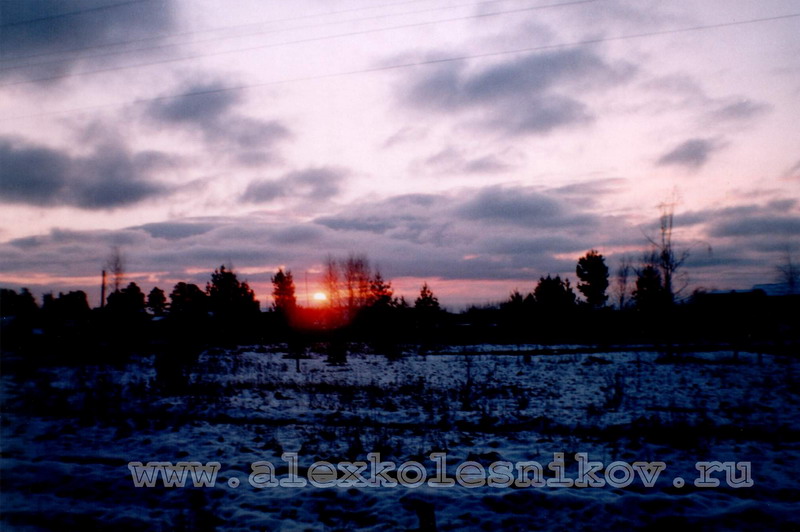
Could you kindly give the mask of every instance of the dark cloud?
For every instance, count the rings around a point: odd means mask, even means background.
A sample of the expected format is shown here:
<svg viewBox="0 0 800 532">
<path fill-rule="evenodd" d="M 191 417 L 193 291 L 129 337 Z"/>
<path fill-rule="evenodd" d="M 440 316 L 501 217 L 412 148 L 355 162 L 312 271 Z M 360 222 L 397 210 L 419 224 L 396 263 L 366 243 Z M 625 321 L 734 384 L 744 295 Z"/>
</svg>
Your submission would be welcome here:
<svg viewBox="0 0 800 532">
<path fill-rule="evenodd" d="M 403 92 L 405 102 L 415 107 L 440 112 L 475 111 L 481 114 L 479 121 L 483 124 L 511 134 L 545 133 L 564 126 L 586 123 L 594 116 L 587 106 L 572 95 L 620 83 L 629 78 L 634 70 L 630 65 L 611 65 L 595 54 L 584 49 L 574 49 L 538 53 L 511 59 L 477 71 L 467 69 L 465 65 L 458 62 L 442 65 L 417 79 Z"/>
<path fill-rule="evenodd" d="M 794 199 L 789 198 L 771 201 L 764 205 L 750 204 L 722 208 L 683 212 L 675 215 L 674 222 L 674 227 L 690 226 L 704 224 L 736 223 L 740 221 L 765 217 L 769 218 L 779 214 L 790 213 L 799 202 Z M 653 229 L 657 228 L 658 224 L 654 222 Z"/>
<path fill-rule="evenodd" d="M 174 28 L 177 18 L 176 3 L 163 0 L 153 0 L 145 2 L 130 2 L 115 6 L 104 0 L 27 0 L 23 2 L 2 2 L 0 24 L 0 48 L 5 65 L 0 71 L 0 78 L 27 79 L 49 78 L 69 73 L 75 66 L 90 61 L 88 57 L 109 51 L 107 45 L 162 35 Z M 129 58 L 133 54 L 129 53 L 122 57 Z M 103 61 L 101 56 L 92 61 Z"/>
<path fill-rule="evenodd" d="M 187 95 L 155 101 L 150 106 L 149 113 L 150 117 L 159 121 L 183 124 L 211 129 L 220 125 L 220 121 L 238 104 L 240 99 L 238 94 L 232 91 L 225 91 L 222 85 L 217 83 L 209 84 L 200 83 L 188 87 Z"/>
<path fill-rule="evenodd" d="M 590 123 L 594 117 L 585 104 L 573 98 L 564 96 L 545 96 L 537 98 L 532 98 L 518 109 L 509 108 L 505 113 L 489 121 L 489 124 L 498 129 L 504 129 L 512 133 L 547 133 L 561 127 Z"/>
<path fill-rule="evenodd" d="M 453 220 L 447 219 L 447 214 L 453 210 L 453 200 L 444 195 L 413 194 L 392 197 L 378 202 L 355 205 L 339 214 L 317 218 L 314 222 L 341 233 L 348 232 L 359 234 L 371 233 L 384 236 L 393 240 L 411 242 L 417 244 L 430 243 L 438 245 L 448 242 L 455 245 L 457 238 L 448 232 Z"/>
<path fill-rule="evenodd" d="M 724 237 L 755 236 L 764 235 L 774 237 L 792 237 L 800 239 L 800 216 L 772 216 L 764 215 L 740 219 L 729 220 L 715 224 L 711 231 L 711 236 Z"/>
<path fill-rule="evenodd" d="M 195 236 L 202 235 L 213 229 L 215 225 L 210 223 L 182 222 L 160 222 L 147 224 L 134 228 L 135 229 L 141 229 L 145 231 L 155 238 L 159 238 L 167 240 L 179 240 Z"/>
<path fill-rule="evenodd" d="M 771 106 L 763 103 L 756 102 L 746 99 L 742 99 L 734 102 L 724 104 L 711 113 L 711 119 L 715 121 L 736 121 L 749 120 L 765 113 L 771 109 Z"/>
<path fill-rule="evenodd" d="M 258 165 L 274 161 L 276 157 L 274 151 L 277 143 L 291 136 L 288 128 L 278 120 L 262 120 L 250 118 L 237 112 L 237 107 L 243 102 L 240 93 L 226 89 L 226 84 L 219 81 L 186 81 L 175 90 L 180 96 L 163 98 L 150 103 L 145 112 L 147 118 L 161 128 L 165 125 L 179 127 L 192 135 L 201 137 L 210 146 L 246 165 Z"/>
<path fill-rule="evenodd" d="M 290 172 L 282 177 L 274 180 L 258 180 L 251 182 L 242 196 L 240 200 L 251 203 L 264 203 L 287 197 L 292 198 L 302 198 L 314 200 L 324 200 L 329 199 L 339 194 L 341 185 L 348 174 L 347 170 L 331 167 L 319 167 Z"/>
<path fill-rule="evenodd" d="M 397 223 L 384 217 L 373 216 L 359 217 L 330 216 L 317 218 L 314 222 L 332 229 L 342 231 L 369 232 L 370 233 L 382 234 L 395 227 Z"/>
<path fill-rule="evenodd" d="M 713 140 L 696 138 L 687 140 L 667 152 L 658 159 L 656 163 L 659 166 L 676 165 L 696 169 L 705 165 L 712 153 L 721 148 L 720 144 Z"/>
<path fill-rule="evenodd" d="M 148 179 L 153 166 L 153 152 L 140 157 L 119 146 L 104 146 L 99 148 L 94 155 L 87 157 L 72 157 L 61 151 L 5 138 L 0 140 L 0 202 L 46 206 L 65 205 L 88 209 L 99 209 L 129 206 L 167 192 L 165 187 Z"/>
<path fill-rule="evenodd" d="M 323 232 L 318 227 L 305 225 L 293 226 L 275 230 L 271 237 L 271 241 L 280 244 L 310 244 L 318 241 L 322 238 Z"/>
<path fill-rule="evenodd" d="M 503 187 L 497 186 L 484 189 L 458 207 L 455 212 L 463 219 L 491 221 L 497 223 L 534 227 L 565 227 L 589 223 L 591 220 L 585 215 L 575 213 L 564 203 L 552 197 L 530 189 L 514 187 Z"/>
<path fill-rule="evenodd" d="M 623 178 L 598 178 L 579 182 L 547 190 L 547 193 L 565 197 L 571 200 L 575 198 L 592 198 L 601 197 L 617 193 L 620 189 L 626 185 L 627 180 Z"/>
<path fill-rule="evenodd" d="M 462 151 L 452 147 L 448 147 L 433 155 L 424 161 L 425 166 L 438 175 L 445 174 L 461 175 L 466 174 L 492 174 L 504 172 L 510 169 L 510 165 L 505 162 L 496 155 L 492 154 L 475 157 L 470 157 L 464 154 Z"/>
</svg>

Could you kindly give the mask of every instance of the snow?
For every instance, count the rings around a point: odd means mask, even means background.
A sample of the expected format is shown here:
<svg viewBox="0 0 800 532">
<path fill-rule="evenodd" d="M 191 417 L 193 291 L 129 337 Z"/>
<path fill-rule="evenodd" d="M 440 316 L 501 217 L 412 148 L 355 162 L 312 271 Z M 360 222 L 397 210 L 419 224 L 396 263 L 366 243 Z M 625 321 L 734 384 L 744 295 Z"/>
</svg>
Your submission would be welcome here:
<svg viewBox="0 0 800 532">
<path fill-rule="evenodd" d="M 297 365 L 285 346 L 204 351 L 192 364 L 169 371 L 153 354 L 105 365 L 43 364 L 6 355 L 2 375 L 2 527 L 17 530 L 112 528 L 162 530 L 257 530 L 412 529 L 421 527 L 417 509 L 431 503 L 438 530 L 510 530 L 582 528 L 604 529 L 645 528 L 654 524 L 738 529 L 800 527 L 796 513 L 800 418 L 797 358 L 718 351 L 667 356 L 651 351 L 575 352 L 577 346 L 559 346 L 568 354 L 547 354 L 537 346 L 458 346 L 424 350 L 409 345 L 399 358 L 390 358 L 361 346 L 351 346 L 345 365 L 327 364 L 326 346 L 320 345 Z M 248 483 L 251 462 L 272 461 L 280 478 L 287 474 L 283 453 L 298 452 L 302 475 L 314 461 L 363 461 L 372 450 L 389 462 L 420 461 L 434 475 L 431 452 L 446 452 L 449 478 L 462 462 L 539 461 L 545 469 L 559 451 L 566 455 L 566 477 L 577 477 L 574 453 L 585 452 L 591 461 L 662 461 L 668 465 L 654 487 L 646 488 L 638 481 L 625 488 L 428 487 L 255 488 Z M 223 465 L 214 488 L 135 488 L 127 464 L 133 461 L 218 461 Z M 753 487 L 695 488 L 697 461 L 751 462 Z M 677 475 L 687 480 L 683 489 L 672 486 Z M 241 482 L 235 489 L 226 483 L 233 477 Z"/>
</svg>

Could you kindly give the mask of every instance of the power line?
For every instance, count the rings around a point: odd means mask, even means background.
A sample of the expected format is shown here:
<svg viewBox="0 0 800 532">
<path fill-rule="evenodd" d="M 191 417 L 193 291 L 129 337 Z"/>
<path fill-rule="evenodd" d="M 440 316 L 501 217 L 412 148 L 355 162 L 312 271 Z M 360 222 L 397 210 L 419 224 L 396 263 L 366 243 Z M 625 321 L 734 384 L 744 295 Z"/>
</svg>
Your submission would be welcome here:
<svg viewBox="0 0 800 532">
<path fill-rule="evenodd" d="M 800 17 L 800 12 L 770 17 L 663 30 L 561 43 L 459 56 L 380 66 L 363 69 L 264 82 L 181 93 L 134 100 L 127 102 L 102 105 L 2 118 L 0 121 L 5 121 L 75 113 L 138 105 L 186 97 L 193 97 L 260 88 L 290 83 L 304 82 L 363 74 L 375 73 L 421 66 L 440 64 L 524 53 L 531 53 L 560 48 L 583 46 L 619 41 L 731 27 L 781 20 Z"/>
<path fill-rule="evenodd" d="M 87 46 L 65 50 L 59 50 L 19 56 L 0 58 L 0 61 L 12 61 L 43 56 L 64 54 L 114 46 L 122 46 L 139 43 L 161 38 L 178 37 L 184 37 L 199 34 L 234 30 L 251 27 L 334 15 L 352 12 L 386 8 L 422 2 L 427 0 L 406 0 L 401 2 L 357 8 L 353 8 L 325 13 L 318 13 L 238 25 L 227 26 L 187 32 L 169 34 L 169 33 L 134 39 L 109 43 Z M 116 51 L 107 53 L 75 57 L 81 59 L 136 52 L 186 44 L 195 44 L 248 36 L 287 32 L 297 30 L 335 25 L 409 15 L 466 7 L 477 7 L 482 5 L 511 2 L 520 0 L 485 0 L 480 2 L 466 3 L 395 13 L 308 25 L 254 32 L 247 34 L 178 43 Z M 2 70 L 8 70 L 52 63 L 49 61 L 17 66 L 7 68 Z"/>
<path fill-rule="evenodd" d="M 0 88 L 10 86 L 78 77 L 95 74 L 170 63 L 265 49 L 296 44 L 315 42 L 338 38 L 370 34 L 386 31 L 411 28 L 444 23 L 448 23 L 480 18 L 485 18 L 557 7 L 563 7 L 597 2 L 602 0 L 574 0 L 567 2 L 526 7 L 516 9 L 471 15 L 385 27 L 296 40 L 265 44 L 215 52 L 178 57 L 103 68 L 74 73 L 43 77 L 0 84 Z M 4 68 L 0 72 L 15 69 L 20 67 Z"/>
<path fill-rule="evenodd" d="M 360 7 L 322 13 L 316 13 L 285 18 L 238 25 L 225 26 L 178 33 L 162 33 L 140 38 L 123 41 L 118 41 L 73 48 L 68 49 L 48 51 L 25 55 L 19 55 L 0 58 L 0 61 L 12 61 L 52 55 L 66 54 L 101 48 L 129 45 L 158 39 L 174 37 L 184 37 L 198 34 L 232 30 L 266 24 L 273 24 L 298 20 L 342 14 L 352 12 L 371 10 L 423 2 L 427 0 L 406 0 L 404 1 L 374 6 Z M 117 52 L 122 53 L 135 52 L 142 49 L 135 49 Z M 31 65 L 47 64 L 45 63 L 33 63 Z M 345 23 L 350 21 L 346 20 L 337 23 Z M 514 1 L 512 0 L 495 0 L 499 1 Z M 290 31 L 298 28 L 289 28 Z M 149 0 L 136 0 L 140 1 L 151 1 Z"/>
<path fill-rule="evenodd" d="M 79 10 L 51 15 L 30 19 L 0 24 L 0 28 L 5 28 L 18 26 L 37 23 L 54 19 L 79 15 L 87 13 L 117 8 L 123 6 L 152 1 L 150 0 L 127 0 L 118 3 L 110 4 Z"/>
</svg>

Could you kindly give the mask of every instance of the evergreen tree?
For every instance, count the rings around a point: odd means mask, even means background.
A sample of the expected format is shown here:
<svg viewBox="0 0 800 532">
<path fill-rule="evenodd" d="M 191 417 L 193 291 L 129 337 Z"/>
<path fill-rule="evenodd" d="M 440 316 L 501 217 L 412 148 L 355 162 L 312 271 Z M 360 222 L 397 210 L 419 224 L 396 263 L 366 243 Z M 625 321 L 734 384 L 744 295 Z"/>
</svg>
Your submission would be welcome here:
<svg viewBox="0 0 800 532">
<path fill-rule="evenodd" d="M 157 287 L 154 287 L 149 293 L 147 297 L 147 307 L 152 311 L 154 315 L 159 316 L 163 315 L 165 313 L 167 300 L 164 291 Z"/>
<path fill-rule="evenodd" d="M 207 304 L 207 296 L 197 285 L 180 282 L 175 285 L 170 295 L 170 314 L 176 316 L 198 316 L 205 315 L 208 309 Z"/>
<path fill-rule="evenodd" d="M 235 273 L 222 265 L 219 269 L 214 271 L 206 287 L 210 310 L 217 315 L 231 317 L 257 313 L 260 309 L 254 293 L 246 282 L 240 282 Z"/>
<path fill-rule="evenodd" d="M 108 296 L 108 307 L 110 311 L 118 313 L 131 314 L 143 313 L 145 310 L 145 295 L 135 282 L 131 282 L 128 286 L 118 291 L 114 292 Z"/>
<path fill-rule="evenodd" d="M 638 309 L 647 311 L 659 309 L 669 305 L 672 300 L 672 296 L 663 285 L 659 269 L 655 264 L 647 264 L 641 270 L 638 275 L 636 282 L 636 287 L 633 293 L 633 298 Z"/>
<path fill-rule="evenodd" d="M 419 297 L 415 301 L 414 308 L 421 311 L 440 311 L 440 306 L 438 300 L 428 286 L 426 281 L 421 288 Z"/>
<path fill-rule="evenodd" d="M 599 308 L 604 306 L 608 298 L 606 291 L 609 285 L 608 277 L 609 273 L 608 267 L 606 266 L 604 257 L 595 250 L 591 250 L 578 260 L 576 267 L 576 274 L 580 281 L 577 286 L 578 290 L 582 293 L 589 305 L 594 308 Z"/>
<path fill-rule="evenodd" d="M 571 287 L 568 279 L 562 280 L 557 274 L 554 278 L 549 275 L 546 277 L 541 277 L 533 293 L 536 306 L 543 310 L 565 310 L 574 306 L 576 297 Z"/>
<path fill-rule="evenodd" d="M 385 281 L 379 271 L 376 272 L 370 283 L 370 288 L 369 305 L 378 308 L 384 308 L 392 306 L 393 299 L 393 290 L 390 282 Z"/>
<path fill-rule="evenodd" d="M 271 278 L 273 286 L 272 296 L 273 298 L 273 308 L 287 314 L 294 312 L 297 304 L 296 302 L 295 287 L 291 271 L 287 270 L 285 273 L 282 268 Z"/>
</svg>

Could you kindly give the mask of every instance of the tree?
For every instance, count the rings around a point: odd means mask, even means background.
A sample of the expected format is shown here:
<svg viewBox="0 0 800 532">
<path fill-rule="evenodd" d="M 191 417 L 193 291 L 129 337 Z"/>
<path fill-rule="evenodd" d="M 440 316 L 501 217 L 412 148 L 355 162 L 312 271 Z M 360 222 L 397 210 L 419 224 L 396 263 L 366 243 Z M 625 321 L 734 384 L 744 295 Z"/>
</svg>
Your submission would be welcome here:
<svg viewBox="0 0 800 532">
<path fill-rule="evenodd" d="M 421 288 L 419 297 L 415 301 L 414 308 L 420 311 L 427 312 L 435 312 L 440 310 L 439 301 L 430 289 L 426 281 Z"/>
<path fill-rule="evenodd" d="M 582 293 L 589 305 L 594 308 L 599 308 L 604 306 L 608 298 L 606 291 L 609 285 L 608 277 L 609 273 L 603 255 L 599 254 L 596 250 L 592 249 L 579 259 L 576 268 L 576 274 L 580 281 L 577 286 L 578 290 Z"/>
<path fill-rule="evenodd" d="M 344 262 L 343 271 L 345 294 L 348 311 L 352 314 L 359 309 L 364 307 L 367 303 L 370 292 L 370 271 L 369 262 L 365 255 L 351 253 Z"/>
<path fill-rule="evenodd" d="M 617 305 L 620 310 L 624 309 L 628 303 L 627 299 L 629 291 L 629 277 L 633 270 L 633 266 L 630 258 L 626 256 L 623 256 L 618 267 L 616 275 L 616 285 Z"/>
<path fill-rule="evenodd" d="M 5 317 L 9 317 L 13 316 L 22 318 L 31 316 L 38 311 L 38 306 L 33 295 L 31 293 L 28 288 L 22 288 L 18 294 L 10 289 L 4 288 L 0 290 L 0 316 Z"/>
<path fill-rule="evenodd" d="M 259 311 L 259 305 L 254 293 L 246 282 L 240 282 L 234 272 L 221 265 L 211 276 L 211 281 L 207 283 L 206 288 L 210 310 L 217 315 L 231 317 L 252 314 Z"/>
<path fill-rule="evenodd" d="M 676 251 L 672 242 L 673 231 L 674 203 L 665 203 L 661 205 L 660 231 L 658 239 L 647 237 L 654 250 L 653 256 L 655 257 L 653 264 L 659 270 L 663 292 L 662 296 L 665 302 L 671 305 L 674 301 L 676 293 L 681 291 L 682 287 L 676 291 L 674 285 L 676 274 L 689 257 L 689 250 Z"/>
<path fill-rule="evenodd" d="M 644 266 L 638 273 L 636 283 L 636 287 L 633 293 L 633 298 L 638 309 L 646 311 L 658 310 L 667 306 L 672 302 L 672 298 L 667 292 L 664 286 L 658 266 L 651 263 Z"/>
<path fill-rule="evenodd" d="M 794 262 L 789 249 L 787 248 L 784 255 L 783 262 L 776 267 L 779 282 L 784 286 L 787 294 L 796 294 L 800 292 L 800 266 Z"/>
<path fill-rule="evenodd" d="M 368 301 L 369 306 L 376 308 L 386 308 L 392 306 L 393 300 L 393 290 L 390 282 L 384 280 L 380 272 L 376 270 L 375 274 L 370 283 L 370 293 Z"/>
<path fill-rule="evenodd" d="M 157 287 L 154 287 L 149 293 L 147 297 L 147 306 L 156 316 L 160 316 L 164 314 L 166 309 L 166 297 L 164 291 Z"/>
<path fill-rule="evenodd" d="M 296 308 L 296 304 L 295 287 L 292 274 L 288 269 L 285 273 L 281 267 L 276 274 L 270 278 L 274 287 L 272 292 L 273 302 L 273 308 L 286 314 L 292 314 Z"/>
<path fill-rule="evenodd" d="M 557 274 L 554 278 L 549 275 L 546 277 L 541 277 L 533 293 L 536 306 L 543 310 L 565 310 L 574 306 L 576 297 L 571 287 L 568 279 L 562 280 Z"/>
<path fill-rule="evenodd" d="M 42 309 L 44 313 L 50 317 L 61 321 L 68 320 L 79 320 L 88 316 L 91 311 L 88 302 L 88 298 L 85 292 L 79 290 L 77 291 L 71 291 L 66 294 L 60 293 L 56 299 L 52 294 L 44 294 Z"/>
<path fill-rule="evenodd" d="M 330 307 L 333 309 L 337 309 L 341 306 L 340 289 L 340 280 L 339 267 L 337 262 L 330 254 L 326 259 L 324 276 L 323 281 L 327 295 Z"/>
<path fill-rule="evenodd" d="M 108 296 L 108 307 L 110 311 L 119 313 L 134 314 L 144 313 L 145 309 L 145 296 L 136 283 L 131 282 L 127 287 L 113 293 Z"/>
<path fill-rule="evenodd" d="M 170 314 L 174 316 L 183 317 L 197 317 L 206 314 L 208 309 L 207 296 L 197 285 L 180 282 L 175 285 L 170 295 Z"/>
<path fill-rule="evenodd" d="M 114 291 L 115 293 L 120 291 L 124 280 L 125 269 L 124 262 L 124 258 L 118 246 L 113 246 L 106 263 L 106 269 L 111 272 Z"/>
</svg>

